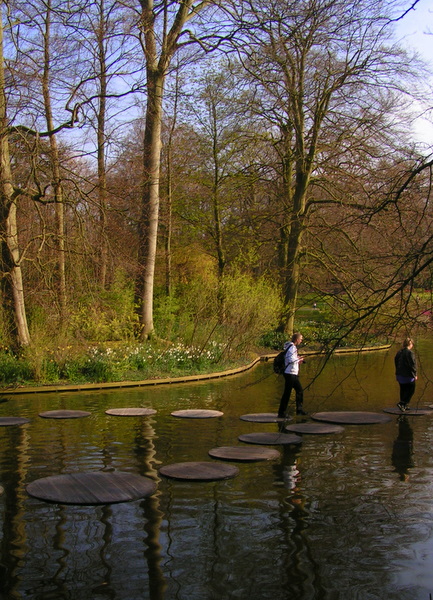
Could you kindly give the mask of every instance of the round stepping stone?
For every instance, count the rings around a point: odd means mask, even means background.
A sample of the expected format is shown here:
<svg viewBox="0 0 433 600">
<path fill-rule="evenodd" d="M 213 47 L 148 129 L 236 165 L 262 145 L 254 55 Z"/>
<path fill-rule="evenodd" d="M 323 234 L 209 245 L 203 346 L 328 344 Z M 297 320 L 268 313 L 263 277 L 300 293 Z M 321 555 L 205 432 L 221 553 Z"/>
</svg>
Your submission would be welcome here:
<svg viewBox="0 0 433 600">
<path fill-rule="evenodd" d="M 418 416 L 425 415 L 429 415 L 433 414 L 432 410 L 427 408 L 421 409 L 423 408 L 411 408 L 405 411 L 401 411 L 398 407 L 390 407 L 388 408 L 384 408 L 383 411 L 390 414 L 399 415 Z"/>
<path fill-rule="evenodd" d="M 332 423 L 349 424 L 369 424 L 386 423 L 390 421 L 390 417 L 379 413 L 359 411 L 337 411 L 333 412 L 320 412 L 312 414 L 311 419 L 321 421 Z"/>
<path fill-rule="evenodd" d="M 22 417 L 0 417 L 0 426 L 21 425 L 25 424 L 30 422 L 30 420 Z"/>
<path fill-rule="evenodd" d="M 200 409 L 186 409 L 184 410 L 180 410 L 172 412 L 171 415 L 176 417 L 187 418 L 207 418 L 220 417 L 225 413 L 218 411 L 214 410 Z"/>
<path fill-rule="evenodd" d="M 195 481 L 205 481 L 229 479 L 235 477 L 239 472 L 237 467 L 206 461 L 201 462 L 188 462 L 176 463 L 162 467 L 159 471 L 159 473 L 171 478 Z"/>
<path fill-rule="evenodd" d="M 4 489 L 1 485 L 0 488 L 0 496 L 4 493 Z"/>
<path fill-rule="evenodd" d="M 147 416 L 151 415 L 156 414 L 156 410 L 149 408 L 142 408 L 136 407 L 138 408 L 121 408 L 109 409 L 105 411 L 107 415 L 118 416 Z"/>
<path fill-rule="evenodd" d="M 285 445 L 292 444 L 299 444 L 302 442 L 302 438 L 294 434 L 265 432 L 259 432 L 257 433 L 253 433 L 243 434 L 238 437 L 239 440 L 248 443 L 254 444 L 273 445 L 277 445 L 281 444 Z"/>
<path fill-rule="evenodd" d="M 223 460 L 228 460 L 244 462 L 263 461 L 275 459 L 280 457 L 280 452 L 274 449 L 266 448 L 254 448 L 238 446 L 223 446 L 221 447 L 214 448 L 209 451 L 210 456 Z"/>
<path fill-rule="evenodd" d="M 267 423 L 289 421 L 293 419 L 291 417 L 283 418 L 278 417 L 277 413 L 253 413 L 249 414 L 241 415 L 240 419 L 246 421 L 252 422 Z"/>
<path fill-rule="evenodd" d="M 149 478 L 127 472 L 117 471 L 115 472 L 84 472 L 45 477 L 28 484 L 26 488 L 30 495 L 46 501 L 67 504 L 89 505 L 108 504 L 130 501 L 146 497 L 154 493 L 157 485 Z"/>
<path fill-rule="evenodd" d="M 300 423 L 286 426 L 285 429 L 286 431 L 304 434 L 327 434 L 342 433 L 344 430 L 344 428 L 338 425 L 329 424 L 321 423 Z"/>
<path fill-rule="evenodd" d="M 78 418 L 87 417 L 91 415 L 91 413 L 86 411 L 76 410 L 64 410 L 62 409 L 60 410 L 47 411 L 39 413 L 39 416 L 43 418 L 62 419 Z"/>
</svg>

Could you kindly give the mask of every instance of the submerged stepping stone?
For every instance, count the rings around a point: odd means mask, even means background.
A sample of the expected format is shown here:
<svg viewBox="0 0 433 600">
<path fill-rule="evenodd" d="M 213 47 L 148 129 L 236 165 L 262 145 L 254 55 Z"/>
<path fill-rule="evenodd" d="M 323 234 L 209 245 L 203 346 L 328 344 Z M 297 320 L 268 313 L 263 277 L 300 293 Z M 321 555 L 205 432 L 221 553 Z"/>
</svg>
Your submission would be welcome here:
<svg viewBox="0 0 433 600">
<path fill-rule="evenodd" d="M 250 413 L 252 414 L 247 414 L 240 416 L 240 419 L 246 421 L 252 422 L 267 423 L 289 421 L 293 419 L 291 417 L 283 418 L 278 417 L 277 413 Z"/>
<path fill-rule="evenodd" d="M 200 409 L 186 409 L 184 410 L 180 410 L 172 412 L 171 415 L 176 417 L 187 418 L 210 418 L 223 416 L 224 413 L 216 410 Z"/>
<path fill-rule="evenodd" d="M 312 414 L 311 419 L 321 421 L 332 423 L 351 424 L 373 424 L 390 422 L 391 418 L 382 414 L 373 412 L 355 411 L 337 411 L 333 412 L 320 412 Z"/>
<path fill-rule="evenodd" d="M 294 434 L 265 432 L 259 432 L 257 433 L 253 433 L 243 434 L 238 437 L 239 440 L 244 442 L 253 444 L 274 445 L 278 445 L 280 444 L 285 445 L 294 444 L 298 444 L 302 443 L 302 438 Z"/>
<path fill-rule="evenodd" d="M 432 410 L 428 408 L 411 408 L 405 411 L 401 411 L 398 407 L 394 407 L 383 408 L 383 411 L 390 414 L 399 415 L 418 416 L 425 415 L 429 415 L 433 414 Z"/>
<path fill-rule="evenodd" d="M 89 505 L 108 504 L 130 501 L 146 497 L 154 493 L 157 485 L 150 479 L 136 474 L 119 471 L 114 472 L 84 472 L 51 476 L 36 480 L 26 486 L 27 492 L 32 496 L 46 501 L 67 504 Z"/>
<path fill-rule="evenodd" d="M 304 434 L 327 434 L 342 433 L 344 430 L 344 428 L 338 425 L 329 424 L 321 423 L 300 423 L 296 424 L 285 426 L 286 431 Z"/>
<path fill-rule="evenodd" d="M 138 407 L 134 408 L 121 408 L 109 409 L 105 411 L 107 415 L 118 416 L 147 416 L 151 415 L 156 414 L 156 410 L 149 408 L 143 408 Z"/>
<path fill-rule="evenodd" d="M 30 422 L 30 420 L 22 417 L 0 417 L 0 426 L 21 425 L 25 424 Z"/>
<path fill-rule="evenodd" d="M 244 462 L 263 461 L 275 459 L 280 457 L 280 452 L 274 449 L 266 448 L 254 448 L 239 446 L 223 446 L 221 447 L 214 448 L 209 451 L 210 456 L 223 460 L 228 460 Z"/>
<path fill-rule="evenodd" d="M 159 473 L 170 478 L 197 481 L 205 481 L 229 479 L 235 477 L 239 472 L 237 467 L 206 461 L 200 462 L 188 462 L 176 463 L 169 465 L 160 468 Z"/>
<path fill-rule="evenodd" d="M 91 413 L 86 411 L 76 410 L 65 410 L 61 409 L 57 410 L 47 411 L 39 413 L 39 416 L 43 418 L 63 419 L 78 418 L 87 417 L 91 415 Z"/>
</svg>

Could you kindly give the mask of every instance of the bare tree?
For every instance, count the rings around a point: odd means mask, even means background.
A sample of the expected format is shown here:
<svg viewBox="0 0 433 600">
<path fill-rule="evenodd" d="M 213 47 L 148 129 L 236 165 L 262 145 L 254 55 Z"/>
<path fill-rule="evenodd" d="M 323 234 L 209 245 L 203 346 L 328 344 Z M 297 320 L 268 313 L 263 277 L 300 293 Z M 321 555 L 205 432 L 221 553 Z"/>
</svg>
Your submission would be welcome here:
<svg viewBox="0 0 433 600">
<path fill-rule="evenodd" d="M 281 193 L 279 210 L 280 220 L 279 256 L 285 307 L 280 329 L 293 330 L 301 273 L 301 263 L 311 212 L 317 209 L 321 198 L 318 186 L 323 187 L 326 176 L 325 163 L 330 155 L 344 156 L 351 144 L 351 136 L 357 137 L 360 131 L 376 136 L 398 102 L 403 105 L 404 78 L 411 75 L 408 58 L 388 40 L 388 32 L 394 3 L 337 1 L 277 2 L 264 2 L 243 2 L 239 18 L 243 24 L 246 40 L 239 52 L 245 68 L 257 86 L 258 113 L 268 121 L 270 137 L 280 158 Z M 345 202 L 344 190 L 328 187 L 324 204 Z"/>
<path fill-rule="evenodd" d="M 109 275 L 108 264 L 110 249 L 108 225 L 110 208 L 109 204 L 108 169 L 115 156 L 113 149 L 120 141 L 128 122 L 137 117 L 134 94 L 144 89 L 142 67 L 138 58 L 140 50 L 136 37 L 131 34 L 128 12 L 123 3 L 116 0 L 90 0 L 85 11 L 74 25 L 74 35 L 80 51 L 81 65 L 77 65 L 77 82 L 73 95 L 80 104 L 84 122 L 82 128 L 92 130 L 91 138 L 86 141 L 92 155 L 96 158 L 97 170 L 96 202 L 98 207 L 98 225 L 99 237 L 97 245 L 98 265 L 98 279 L 102 288 L 106 287 Z"/>
<path fill-rule="evenodd" d="M 141 11 L 140 18 L 140 28 L 142 44 L 146 65 L 147 94 L 143 154 L 143 189 L 141 217 L 138 225 L 139 237 L 138 272 L 136 283 L 136 297 L 140 313 L 141 337 L 146 338 L 154 332 L 153 315 L 153 294 L 159 215 L 159 184 L 161 160 L 161 134 L 162 110 L 165 81 L 173 56 L 179 51 L 199 42 L 201 48 L 209 48 L 206 41 L 217 37 L 214 32 L 208 32 L 201 37 L 199 15 L 217 3 L 211 0 L 172 2 L 164 0 L 156 4 L 151 0 L 140 0 Z M 193 21 L 197 24 L 197 31 L 185 27 Z"/>
</svg>

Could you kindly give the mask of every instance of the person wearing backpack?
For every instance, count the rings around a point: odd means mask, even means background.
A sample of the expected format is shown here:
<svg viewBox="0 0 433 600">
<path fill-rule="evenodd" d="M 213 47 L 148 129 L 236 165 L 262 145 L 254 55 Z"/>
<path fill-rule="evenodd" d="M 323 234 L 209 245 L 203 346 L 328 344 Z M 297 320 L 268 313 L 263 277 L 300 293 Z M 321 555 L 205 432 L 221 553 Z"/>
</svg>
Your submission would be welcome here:
<svg viewBox="0 0 433 600">
<path fill-rule="evenodd" d="M 278 414 L 278 418 L 284 418 L 285 416 L 291 393 L 294 388 L 296 397 L 296 415 L 304 415 L 308 414 L 303 409 L 303 389 L 299 379 L 299 367 L 300 363 L 304 362 L 304 358 L 298 355 L 297 347 L 302 343 L 303 337 L 301 333 L 297 332 L 293 334 L 290 342 L 286 342 L 284 347 L 285 351 L 285 367 L 283 372 L 285 383 L 283 394 L 281 398 Z"/>
</svg>

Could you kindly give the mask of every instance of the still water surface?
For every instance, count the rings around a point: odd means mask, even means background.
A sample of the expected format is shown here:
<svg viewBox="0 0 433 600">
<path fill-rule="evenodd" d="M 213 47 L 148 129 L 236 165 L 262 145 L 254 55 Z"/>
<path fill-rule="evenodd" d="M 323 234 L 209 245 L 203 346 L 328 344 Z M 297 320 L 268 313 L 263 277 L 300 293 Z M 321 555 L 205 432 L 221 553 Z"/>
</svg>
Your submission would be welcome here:
<svg viewBox="0 0 433 600">
<path fill-rule="evenodd" d="M 262 364 L 243 375 L 211 382 L 105 392 L 22 395 L 0 405 L 0 416 L 22 416 L 32 419 L 26 426 L 0 427 L 0 485 L 6 490 L 0 498 L 0 599 L 5 600 L 100 600 L 211 600 L 366 599 L 430 600 L 433 593 L 433 416 L 395 417 L 388 424 L 346 427 L 339 435 L 304 435 L 301 447 L 280 448 L 280 459 L 264 463 L 237 464 L 240 472 L 236 478 L 219 482 L 182 482 L 158 476 L 159 467 L 175 462 L 211 460 L 207 450 L 219 446 L 243 444 L 236 439 L 242 433 L 277 430 L 277 425 L 240 421 L 240 414 L 277 411 L 283 378 L 274 375 L 270 364 Z M 393 374 L 393 357 L 396 347 L 389 351 L 334 357 L 304 395 L 307 412 L 330 410 L 357 410 L 378 411 L 397 402 L 398 391 Z M 94 470 L 121 470 L 148 476 L 157 483 L 157 492 L 150 498 L 127 503 L 93 507 L 50 504 L 28 496 L 25 487 L 29 482 L 51 475 Z M 420 374 L 414 404 L 425 406 L 433 403 L 431 379 L 433 372 L 432 343 L 419 343 Z M 63 408 L 87 410 L 93 414 L 85 419 L 54 420 L 38 418 L 38 412 Z M 171 411 L 189 408 L 205 408 L 223 411 L 224 416 L 216 419 L 181 419 L 170 416 Z M 106 408 L 146 406 L 158 410 L 151 418 L 106 416 Z M 305 386 L 312 381 L 320 366 L 319 358 L 309 358 L 300 375 Z"/>
</svg>

